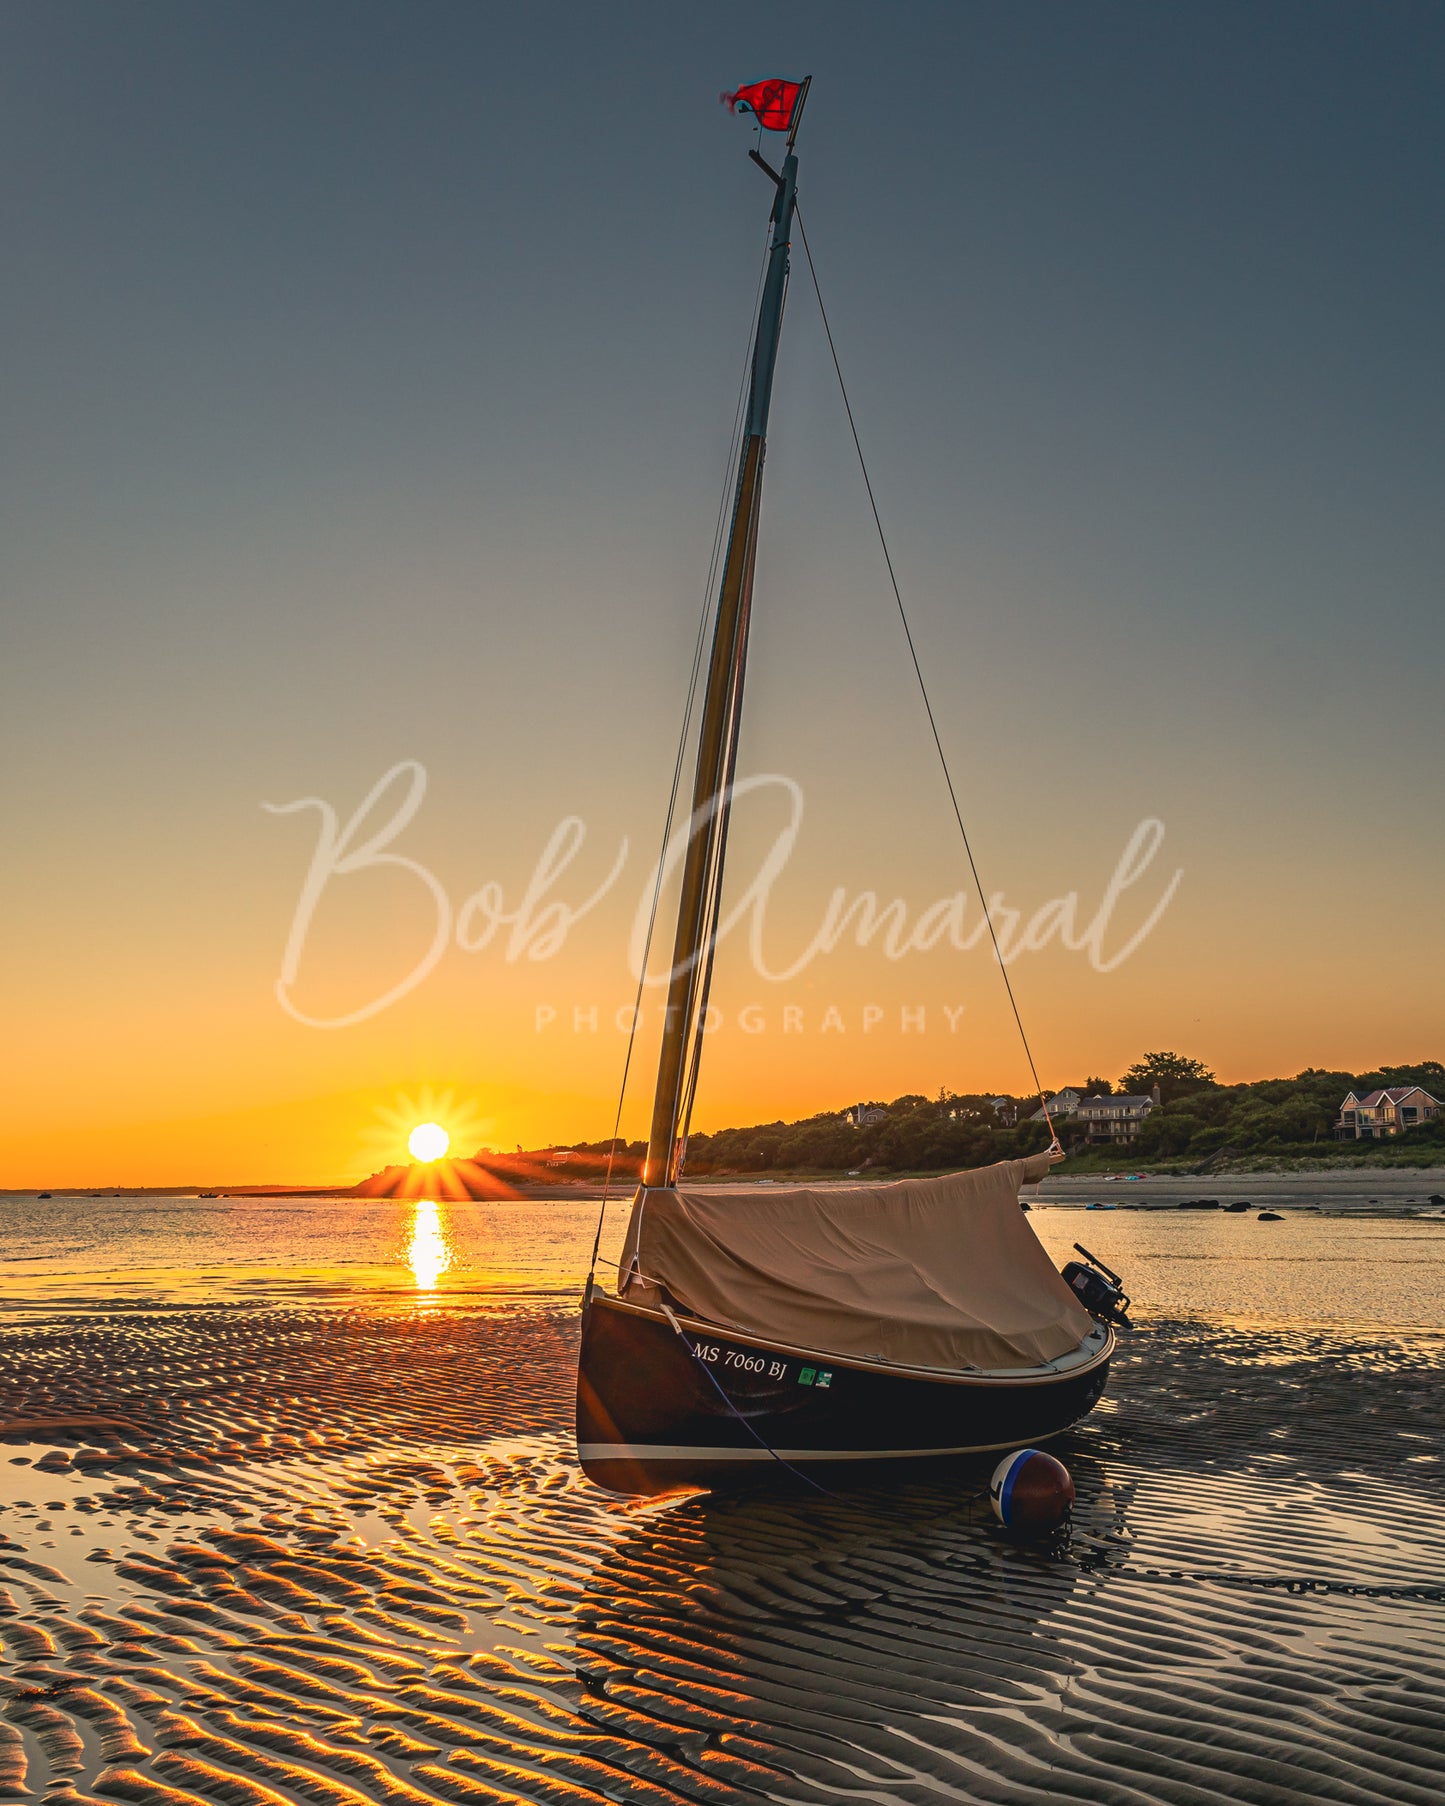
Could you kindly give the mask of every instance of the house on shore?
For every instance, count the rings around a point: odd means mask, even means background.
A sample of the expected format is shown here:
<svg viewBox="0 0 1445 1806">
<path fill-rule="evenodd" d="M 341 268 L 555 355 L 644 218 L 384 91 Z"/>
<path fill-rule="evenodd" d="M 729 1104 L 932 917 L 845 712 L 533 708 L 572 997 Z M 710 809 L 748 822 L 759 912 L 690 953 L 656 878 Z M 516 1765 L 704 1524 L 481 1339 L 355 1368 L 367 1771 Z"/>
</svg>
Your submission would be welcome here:
<svg viewBox="0 0 1445 1806">
<path fill-rule="evenodd" d="M 1050 1118 L 1056 1122 L 1077 1116 L 1085 1096 L 1083 1087 L 1063 1087 L 1047 1100 L 1047 1113 L 1042 1107 L 1033 1113 L 1029 1120 L 1040 1123 Z"/>
<path fill-rule="evenodd" d="M 1147 1116 L 1162 1103 L 1157 1083 L 1148 1095 L 1100 1095 L 1083 1098 L 1076 1116 L 1085 1124 L 1089 1144 L 1127 1144 L 1134 1140 Z"/>
<path fill-rule="evenodd" d="M 1362 1095 L 1350 1090 L 1342 1103 L 1339 1117 L 1334 1126 L 1335 1139 L 1380 1139 L 1404 1133 L 1437 1115 L 1441 1108 L 1441 1102 L 1417 1085 L 1376 1089 Z"/>
<path fill-rule="evenodd" d="M 887 1119 L 888 1111 L 880 1106 L 866 1106 L 860 1103 L 850 1108 L 842 1114 L 844 1122 L 852 1127 L 867 1127 Z"/>
</svg>

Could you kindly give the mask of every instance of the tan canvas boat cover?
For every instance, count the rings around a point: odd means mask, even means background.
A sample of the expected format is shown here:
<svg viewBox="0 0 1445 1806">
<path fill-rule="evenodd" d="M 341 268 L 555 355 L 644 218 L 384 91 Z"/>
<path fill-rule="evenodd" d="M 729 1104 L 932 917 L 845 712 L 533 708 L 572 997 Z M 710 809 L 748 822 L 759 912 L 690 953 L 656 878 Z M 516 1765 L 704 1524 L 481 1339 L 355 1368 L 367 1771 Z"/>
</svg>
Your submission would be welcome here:
<svg viewBox="0 0 1445 1806">
<path fill-rule="evenodd" d="M 689 1314 L 808 1350 L 945 1369 L 1032 1366 L 1073 1350 L 1094 1326 L 1040 1244 L 1018 1202 L 1019 1187 L 1045 1176 L 1047 1154 L 933 1178 L 820 1189 L 771 1187 L 640 1190 L 635 1200 L 620 1268 L 623 1297 L 640 1304 L 656 1301 L 659 1288 Z"/>
</svg>

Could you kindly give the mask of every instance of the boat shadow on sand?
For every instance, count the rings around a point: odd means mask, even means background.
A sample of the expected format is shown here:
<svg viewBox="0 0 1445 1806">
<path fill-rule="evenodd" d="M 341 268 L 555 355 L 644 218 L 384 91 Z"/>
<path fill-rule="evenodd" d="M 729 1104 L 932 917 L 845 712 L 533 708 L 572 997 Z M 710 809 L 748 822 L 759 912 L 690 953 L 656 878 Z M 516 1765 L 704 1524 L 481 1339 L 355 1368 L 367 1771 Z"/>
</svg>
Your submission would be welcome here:
<svg viewBox="0 0 1445 1806">
<path fill-rule="evenodd" d="M 992 1461 L 942 1464 L 928 1478 L 826 1494 L 804 1485 L 696 1498 L 646 1512 L 596 1569 L 577 1608 L 574 1633 L 582 1718 L 705 1769 L 717 1762 L 735 1783 L 749 1764 L 759 1789 L 804 1780 L 826 1789 L 953 1775 L 984 1752 L 997 1770 L 999 1745 L 1040 1744 L 1067 1735 L 1076 1717 L 1068 1696 L 1082 1669 L 1069 1626 L 1077 1593 L 1127 1557 L 1129 1494 L 1075 1438 L 1056 1445 L 1074 1474 L 1078 1495 L 1074 1524 L 1049 1546 L 1017 1544 L 993 1520 L 986 1493 Z"/>
<path fill-rule="evenodd" d="M 1341 1798 L 1425 1801 L 1445 1788 L 1445 1702 L 1438 1671 L 1445 1523 L 1437 1472 L 1439 1340 L 1333 1329 L 1211 1326 L 1211 1362 L 1197 1359 L 1204 1325 L 1155 1323 L 1138 1334 L 1109 1407 L 1049 1446 L 1072 1471 L 1079 1496 L 1070 1538 L 1051 1550 L 1016 1544 L 993 1522 L 985 1495 L 988 1463 L 938 1469 L 898 1486 L 706 1497 L 638 1511 L 636 1525 L 601 1556 L 576 1606 L 571 1636 L 578 1716 L 666 1762 L 774 1797 L 821 1802 L 845 1794 L 914 1802 L 950 1796 L 989 1801 L 1244 1798 L 1268 1803 Z"/>
</svg>

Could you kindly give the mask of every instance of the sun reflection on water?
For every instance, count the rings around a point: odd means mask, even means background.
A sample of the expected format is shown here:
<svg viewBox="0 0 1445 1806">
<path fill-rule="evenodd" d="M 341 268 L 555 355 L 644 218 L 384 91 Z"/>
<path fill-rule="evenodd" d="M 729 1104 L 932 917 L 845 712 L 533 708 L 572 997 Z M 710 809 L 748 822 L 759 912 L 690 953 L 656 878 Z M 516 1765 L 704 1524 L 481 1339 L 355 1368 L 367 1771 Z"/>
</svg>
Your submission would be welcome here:
<svg viewBox="0 0 1445 1806">
<path fill-rule="evenodd" d="M 434 1290 L 438 1280 L 452 1265 L 452 1253 L 443 1231 L 437 1202 L 427 1199 L 417 1199 L 414 1203 L 414 1213 L 406 1257 L 407 1262 L 413 1273 L 416 1287 L 420 1290 Z"/>
</svg>

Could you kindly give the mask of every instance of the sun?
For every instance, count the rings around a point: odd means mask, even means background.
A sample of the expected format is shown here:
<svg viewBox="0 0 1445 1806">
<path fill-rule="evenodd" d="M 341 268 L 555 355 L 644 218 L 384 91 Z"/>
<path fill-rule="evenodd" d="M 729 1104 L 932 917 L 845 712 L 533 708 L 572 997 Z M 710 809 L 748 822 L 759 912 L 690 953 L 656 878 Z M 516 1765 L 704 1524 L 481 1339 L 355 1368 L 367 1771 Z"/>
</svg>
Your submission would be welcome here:
<svg viewBox="0 0 1445 1806">
<path fill-rule="evenodd" d="M 411 1160 L 430 1165 L 445 1158 L 470 1157 L 496 1129 L 493 1119 L 482 1115 L 475 1101 L 450 1086 L 439 1090 L 425 1084 L 415 1091 L 398 1091 L 374 1108 L 374 1120 L 360 1132 L 357 1157 L 384 1166 Z M 418 1133 L 444 1138 L 428 1146 L 424 1155 L 410 1139 Z"/>
<path fill-rule="evenodd" d="M 426 1163 L 431 1163 L 441 1159 L 446 1155 L 450 1146 L 450 1134 L 437 1122 L 425 1122 L 413 1127 L 408 1138 L 408 1150 L 415 1160 Z"/>
</svg>

